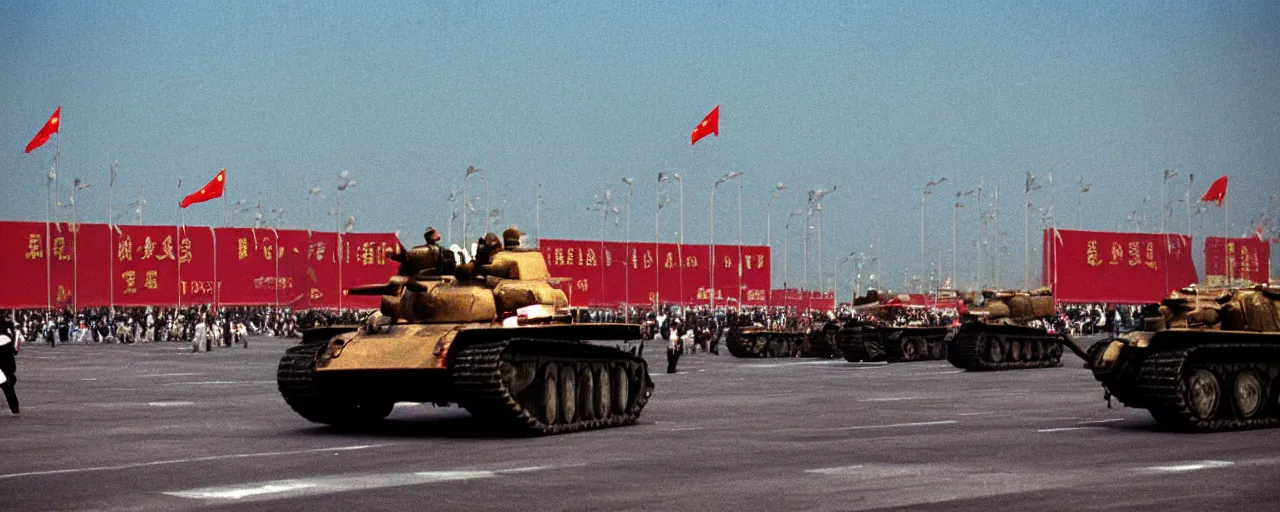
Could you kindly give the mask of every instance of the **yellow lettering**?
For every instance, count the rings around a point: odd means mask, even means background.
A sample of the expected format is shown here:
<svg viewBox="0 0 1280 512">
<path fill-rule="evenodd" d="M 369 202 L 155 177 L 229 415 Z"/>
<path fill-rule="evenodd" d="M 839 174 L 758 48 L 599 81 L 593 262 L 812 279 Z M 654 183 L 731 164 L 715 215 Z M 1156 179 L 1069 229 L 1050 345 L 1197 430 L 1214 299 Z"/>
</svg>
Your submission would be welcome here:
<svg viewBox="0 0 1280 512">
<path fill-rule="evenodd" d="M 42 235 L 38 234 L 29 234 L 27 251 L 25 255 L 25 259 L 40 259 L 44 257 L 42 239 Z"/>
<path fill-rule="evenodd" d="M 154 270 L 150 270 L 145 273 L 144 287 L 153 290 L 158 289 L 158 271 Z"/>
<path fill-rule="evenodd" d="M 246 238 L 239 238 L 237 241 L 237 256 L 238 260 L 245 260 L 248 256 L 248 246 Z"/>
<path fill-rule="evenodd" d="M 124 294 L 133 294 L 137 292 L 136 287 L 136 272 L 131 270 L 122 273 L 121 276 L 123 279 L 125 286 L 122 292 Z"/>
</svg>

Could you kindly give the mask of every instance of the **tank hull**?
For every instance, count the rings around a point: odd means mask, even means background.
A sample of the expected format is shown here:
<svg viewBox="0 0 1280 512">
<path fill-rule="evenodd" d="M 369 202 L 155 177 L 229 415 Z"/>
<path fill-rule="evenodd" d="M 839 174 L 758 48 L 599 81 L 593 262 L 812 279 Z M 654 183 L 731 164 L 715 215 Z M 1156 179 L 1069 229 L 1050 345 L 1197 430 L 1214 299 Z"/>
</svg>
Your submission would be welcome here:
<svg viewBox="0 0 1280 512">
<path fill-rule="evenodd" d="M 947 344 L 947 360 L 957 367 L 971 371 L 996 371 L 1056 367 L 1061 365 L 1064 339 L 1043 329 L 1014 325 L 988 324 L 977 322 L 970 322 L 961 326 Z"/>
<path fill-rule="evenodd" d="M 1114 397 L 1126 406 L 1147 409 L 1158 422 L 1173 429 L 1200 432 L 1280 427 L 1280 333 L 1186 329 L 1171 329 L 1128 340 L 1117 339 L 1097 343 L 1090 350 L 1090 365 L 1109 397 Z"/>
<path fill-rule="evenodd" d="M 388 333 L 370 333 L 359 330 L 309 332 L 302 343 L 288 350 L 278 366 L 278 386 L 286 402 L 303 417 L 314 422 L 351 427 L 371 424 L 387 416 L 396 402 L 406 401 L 456 404 L 468 410 L 482 424 L 519 435 L 555 434 L 635 423 L 654 388 L 644 360 L 619 346 L 640 336 L 638 326 L 616 324 L 558 325 L 508 328 L 484 326 L 412 324 L 392 328 Z"/>
<path fill-rule="evenodd" d="M 947 351 L 946 339 L 951 329 L 944 327 L 898 327 L 858 326 L 845 328 L 838 334 L 840 350 L 846 360 L 851 362 L 874 361 L 903 362 L 945 359 Z"/>
</svg>

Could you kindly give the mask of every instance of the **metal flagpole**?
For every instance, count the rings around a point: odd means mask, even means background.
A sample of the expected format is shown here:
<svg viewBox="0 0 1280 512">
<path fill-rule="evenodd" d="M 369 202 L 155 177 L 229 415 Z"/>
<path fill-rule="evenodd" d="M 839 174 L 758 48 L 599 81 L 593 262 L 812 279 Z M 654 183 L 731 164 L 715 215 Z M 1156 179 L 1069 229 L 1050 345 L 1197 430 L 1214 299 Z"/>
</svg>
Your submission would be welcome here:
<svg viewBox="0 0 1280 512">
<path fill-rule="evenodd" d="M 1224 216 L 1224 238 L 1223 242 L 1224 252 L 1224 260 L 1226 267 L 1227 286 L 1231 286 L 1233 278 L 1233 262 L 1230 258 L 1229 241 L 1229 203 L 1225 190 L 1223 194 Z"/>
<path fill-rule="evenodd" d="M 177 239 L 178 251 L 180 255 L 181 239 L 181 227 L 183 223 L 181 203 L 176 204 L 177 208 L 176 211 L 178 219 L 178 223 L 175 227 L 175 238 Z M 182 306 L 182 295 L 181 260 L 179 257 L 176 262 L 177 264 L 177 306 L 180 310 Z M 181 180 L 178 181 L 179 195 L 181 197 Z"/>
<path fill-rule="evenodd" d="M 743 287 L 743 264 L 742 251 L 743 237 L 742 214 L 742 200 L 743 180 L 739 179 L 738 209 L 738 229 L 739 233 L 738 246 L 737 270 L 738 306 L 740 309 L 743 305 L 742 299 Z"/>
<path fill-rule="evenodd" d="M 108 314 L 110 318 L 114 318 L 114 261 L 116 257 L 112 250 L 116 245 L 111 242 L 115 235 L 113 211 L 113 193 L 118 167 L 118 158 L 111 167 L 109 183 L 107 224 L 108 230 L 108 263 L 109 269 L 108 273 L 109 291 L 108 301 L 109 305 L 109 309 Z"/>
</svg>

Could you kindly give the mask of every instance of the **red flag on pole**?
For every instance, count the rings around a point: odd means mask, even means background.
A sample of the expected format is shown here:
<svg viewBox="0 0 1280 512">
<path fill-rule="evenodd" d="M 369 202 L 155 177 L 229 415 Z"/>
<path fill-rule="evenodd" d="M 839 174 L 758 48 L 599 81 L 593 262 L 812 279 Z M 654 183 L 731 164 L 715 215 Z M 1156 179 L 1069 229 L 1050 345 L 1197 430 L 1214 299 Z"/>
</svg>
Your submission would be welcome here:
<svg viewBox="0 0 1280 512">
<path fill-rule="evenodd" d="M 59 106 L 46 123 L 36 134 L 26 147 L 24 153 L 29 153 L 46 143 L 52 134 L 59 132 L 60 120 L 60 111 L 61 107 Z"/>
<path fill-rule="evenodd" d="M 691 145 L 695 144 L 705 136 L 713 134 L 718 137 L 718 122 L 720 106 L 718 105 L 706 115 L 698 126 L 692 131 L 691 138 Z"/>
<path fill-rule="evenodd" d="M 185 208 L 193 204 L 203 202 L 217 198 L 222 197 L 225 186 L 225 167 L 209 182 L 203 187 L 197 191 L 185 197 L 180 204 L 180 208 Z"/>
<path fill-rule="evenodd" d="M 1226 195 L 1228 186 L 1228 176 L 1224 175 L 1213 182 L 1209 188 L 1199 201 L 1206 202 L 1216 202 L 1217 206 L 1221 207 Z"/>
</svg>

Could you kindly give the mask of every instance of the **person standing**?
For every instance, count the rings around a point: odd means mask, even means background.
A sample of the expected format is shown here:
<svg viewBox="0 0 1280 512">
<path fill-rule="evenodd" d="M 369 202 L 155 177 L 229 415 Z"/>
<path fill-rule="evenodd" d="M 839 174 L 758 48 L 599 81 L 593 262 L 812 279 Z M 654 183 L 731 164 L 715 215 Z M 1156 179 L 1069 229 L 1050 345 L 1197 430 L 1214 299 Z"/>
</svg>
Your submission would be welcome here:
<svg viewBox="0 0 1280 512">
<path fill-rule="evenodd" d="M 202 317 L 200 318 L 194 327 L 193 331 L 192 342 L 193 352 L 210 351 L 212 348 L 207 346 L 208 340 L 207 327 Z"/>
<path fill-rule="evenodd" d="M 19 404 L 15 389 L 16 377 L 16 354 L 20 349 L 17 339 L 15 326 L 9 315 L 0 316 L 0 382 L 0 386 L 12 413 L 16 415 L 20 413 Z"/>
</svg>

